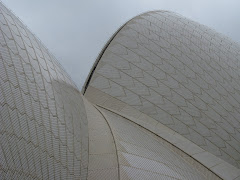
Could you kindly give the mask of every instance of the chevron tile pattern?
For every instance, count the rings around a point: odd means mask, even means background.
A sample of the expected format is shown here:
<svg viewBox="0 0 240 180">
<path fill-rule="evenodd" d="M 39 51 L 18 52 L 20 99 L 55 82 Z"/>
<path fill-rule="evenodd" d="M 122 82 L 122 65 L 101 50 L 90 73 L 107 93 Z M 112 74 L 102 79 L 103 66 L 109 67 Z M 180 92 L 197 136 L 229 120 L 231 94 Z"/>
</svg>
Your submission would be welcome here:
<svg viewBox="0 0 240 180">
<path fill-rule="evenodd" d="M 55 59 L 42 44 L 23 24 L 21 21 L 0 3 L 0 179 L 86 179 L 87 174 L 88 154 L 88 134 L 86 113 L 81 94 L 65 72 Z"/>
<path fill-rule="evenodd" d="M 129 180 L 150 179 L 224 179 L 235 180 L 240 178 L 240 109 L 239 105 L 240 99 L 239 67 L 240 53 L 240 46 L 218 33 L 178 15 L 165 11 L 156 11 L 143 14 L 132 19 L 117 32 L 103 51 L 93 67 L 85 88 L 86 92 L 83 96 L 74 83 L 54 57 L 15 15 L 0 3 L 0 179 L 115 179 Z"/>
<path fill-rule="evenodd" d="M 170 12 L 164 11 L 156 11 L 143 14 L 130 20 L 117 34 L 106 48 L 97 65 L 88 87 L 93 87 L 127 104 L 144 113 L 167 126 L 207 151 L 217 156 L 240 169 L 240 77 L 240 46 L 222 35 L 202 25 Z"/>
</svg>

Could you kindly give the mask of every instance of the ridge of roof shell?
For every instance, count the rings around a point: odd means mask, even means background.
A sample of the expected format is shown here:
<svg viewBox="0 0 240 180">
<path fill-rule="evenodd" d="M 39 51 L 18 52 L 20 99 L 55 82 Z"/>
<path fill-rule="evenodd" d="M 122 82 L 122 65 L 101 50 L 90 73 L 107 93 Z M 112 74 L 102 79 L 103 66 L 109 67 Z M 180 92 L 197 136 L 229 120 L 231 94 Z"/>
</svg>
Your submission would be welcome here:
<svg viewBox="0 0 240 180">
<path fill-rule="evenodd" d="M 163 12 L 170 13 L 177 15 L 177 16 L 185 18 L 185 17 L 178 13 L 166 10 L 150 10 L 152 11 L 148 11 L 141 13 L 138 15 L 132 18 L 118 28 L 109 39 L 105 44 L 104 46 L 98 55 L 92 66 L 84 83 L 81 90 L 82 94 L 84 94 L 89 84 L 89 83 L 97 65 L 105 51 L 108 47 L 111 42 L 121 29 L 131 21 L 135 19 L 136 18 L 140 17 L 149 13 Z M 217 33 L 219 34 L 227 39 L 231 39 L 223 34 Z M 232 41 L 232 43 L 237 44 L 237 43 Z M 192 22 L 195 22 L 191 20 L 189 20 Z M 207 28 L 210 30 L 212 29 Z M 204 26 L 203 24 L 202 26 Z"/>
<path fill-rule="evenodd" d="M 90 70 L 88 75 L 83 85 L 82 90 L 81 89 L 82 94 L 84 94 L 90 81 L 93 74 L 97 65 L 105 51 L 111 42 L 121 29 L 128 23 L 132 20 L 136 18 L 141 16 L 142 15 L 152 12 L 169 12 L 171 11 L 163 10 L 152 10 L 154 11 L 149 11 L 141 13 L 138 15 L 132 18 L 118 28 L 109 39 L 105 44 L 104 46 L 98 55 Z"/>
</svg>

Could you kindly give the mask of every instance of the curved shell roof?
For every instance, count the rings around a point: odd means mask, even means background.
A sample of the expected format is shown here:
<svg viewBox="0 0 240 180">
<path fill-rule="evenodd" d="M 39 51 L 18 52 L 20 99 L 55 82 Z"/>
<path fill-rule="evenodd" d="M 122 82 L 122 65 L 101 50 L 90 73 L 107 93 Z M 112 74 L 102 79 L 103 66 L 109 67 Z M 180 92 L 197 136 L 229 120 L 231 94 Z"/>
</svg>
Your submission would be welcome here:
<svg viewBox="0 0 240 180">
<path fill-rule="evenodd" d="M 222 35 L 202 25 L 171 12 L 163 11 L 156 11 L 143 14 L 134 18 L 124 25 L 113 37 L 104 49 L 97 60 L 85 87 L 85 96 L 92 100 L 95 104 L 104 103 L 105 99 L 101 97 L 102 100 L 91 98 L 94 96 L 93 91 L 100 91 L 112 98 L 111 107 L 117 106 L 114 102 L 130 105 L 135 110 L 140 112 L 152 118 L 173 130 L 203 149 L 233 165 L 238 168 L 240 167 L 240 83 L 240 46 Z M 115 108 L 121 112 L 123 106 L 120 106 Z"/>
<path fill-rule="evenodd" d="M 239 86 L 238 78 L 239 46 L 227 39 L 205 27 L 174 14 L 164 11 L 149 12 L 134 18 L 120 28 L 106 46 L 93 67 L 85 87 L 85 93 L 83 97 L 72 81 L 55 59 L 35 36 L 24 26 L 22 22 L 0 3 L 0 179 L 114 179 L 214 179 L 235 179 L 240 177 L 239 160 Z"/>
<path fill-rule="evenodd" d="M 78 90 L 69 77 L 55 59 L 42 44 L 26 27 L 19 19 L 0 3 L 0 179 L 69 179 L 80 178 L 84 179 L 87 175 L 88 145 L 88 138 L 87 119 L 82 97 Z"/>
</svg>

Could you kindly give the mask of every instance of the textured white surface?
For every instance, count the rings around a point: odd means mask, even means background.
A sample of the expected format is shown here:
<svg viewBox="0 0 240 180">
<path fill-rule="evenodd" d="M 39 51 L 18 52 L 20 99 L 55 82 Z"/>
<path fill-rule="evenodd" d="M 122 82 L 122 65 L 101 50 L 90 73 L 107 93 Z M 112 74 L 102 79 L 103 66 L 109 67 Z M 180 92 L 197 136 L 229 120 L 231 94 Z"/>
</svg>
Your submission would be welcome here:
<svg viewBox="0 0 240 180">
<path fill-rule="evenodd" d="M 240 127 L 238 119 L 239 99 L 238 73 L 239 47 L 235 44 L 204 27 L 168 12 L 152 12 L 136 17 L 124 26 L 105 51 L 94 73 L 85 95 L 89 100 L 84 99 L 78 89 L 55 59 L 34 35 L 8 10 L 0 2 L 0 179 L 179 179 L 236 179 L 240 174 L 238 167 L 239 159 L 239 131 Z M 96 106 L 87 101 L 100 104 Z M 135 118 L 126 117 L 130 115 Z M 232 163 L 234 167 L 226 162 Z"/>
<path fill-rule="evenodd" d="M 220 179 L 212 173 L 208 174 L 209 170 L 207 169 L 204 171 L 200 172 L 201 168 L 201 165 L 194 162 L 194 159 L 192 164 L 187 161 L 190 157 L 180 151 L 175 147 L 171 145 L 161 138 L 155 135 L 149 131 L 142 127 L 132 122 L 128 119 L 118 115 L 105 109 L 100 108 L 100 110 L 103 114 L 107 121 L 113 133 L 117 149 L 119 163 L 120 179 L 160 179 L 158 178 L 167 179 Z"/>
<path fill-rule="evenodd" d="M 174 130 L 205 150 L 217 156 L 238 168 L 240 165 L 240 108 L 239 104 L 240 100 L 239 67 L 240 53 L 240 46 L 227 38 L 204 26 L 187 19 L 176 14 L 164 11 L 146 13 L 130 20 L 117 34 L 105 50 L 94 72 L 88 87 L 93 87 L 123 102 L 144 113 Z"/>
<path fill-rule="evenodd" d="M 85 179 L 87 174 L 88 154 L 88 134 L 86 113 L 81 94 L 55 59 L 48 51 L 20 21 L 7 9 L 0 3 L 0 179 Z"/>
<path fill-rule="evenodd" d="M 107 122 L 101 113 L 90 103 L 85 99 L 84 100 L 84 104 L 85 104 L 88 122 L 89 142 L 89 158 L 88 171 L 88 175 L 87 179 L 92 180 L 96 180 L 100 179 L 111 180 L 119 179 L 119 168 L 116 147 L 114 139 L 110 128 Z"/>
</svg>

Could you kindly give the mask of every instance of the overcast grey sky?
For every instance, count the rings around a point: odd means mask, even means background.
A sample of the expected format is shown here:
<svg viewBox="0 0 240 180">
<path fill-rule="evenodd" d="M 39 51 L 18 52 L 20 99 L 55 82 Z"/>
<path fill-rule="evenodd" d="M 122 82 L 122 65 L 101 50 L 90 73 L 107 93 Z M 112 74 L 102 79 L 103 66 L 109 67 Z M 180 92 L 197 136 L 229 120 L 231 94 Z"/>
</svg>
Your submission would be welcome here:
<svg viewBox="0 0 240 180">
<path fill-rule="evenodd" d="M 80 88 L 83 84 L 89 72 L 91 67 L 102 48 L 114 32 L 124 23 L 131 18 L 143 12 L 151 10 L 171 10 L 200 23 L 208 26 L 240 43 L 240 0 L 94 0 L 41 0 L 2 0 L 2 2 L 16 14 L 41 40 L 56 57 Z"/>
</svg>

